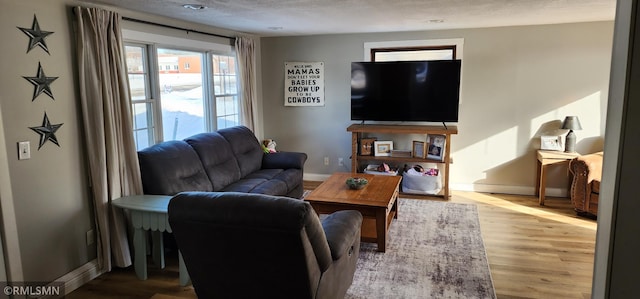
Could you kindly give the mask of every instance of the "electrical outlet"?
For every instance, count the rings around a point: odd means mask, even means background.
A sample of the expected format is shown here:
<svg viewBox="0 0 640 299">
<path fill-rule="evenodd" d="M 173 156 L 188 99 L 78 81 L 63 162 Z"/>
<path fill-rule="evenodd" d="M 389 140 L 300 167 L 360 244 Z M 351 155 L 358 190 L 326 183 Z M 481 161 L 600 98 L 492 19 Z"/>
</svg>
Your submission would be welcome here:
<svg viewBox="0 0 640 299">
<path fill-rule="evenodd" d="M 93 245 L 95 243 L 94 230 L 90 230 L 86 232 L 86 242 L 87 246 Z"/>
<path fill-rule="evenodd" d="M 329 157 L 324 157 L 324 165 L 327 166 L 329 165 Z"/>
<path fill-rule="evenodd" d="M 340 166 L 344 166 L 344 159 L 341 157 L 339 157 L 338 160 L 338 165 Z"/>
</svg>

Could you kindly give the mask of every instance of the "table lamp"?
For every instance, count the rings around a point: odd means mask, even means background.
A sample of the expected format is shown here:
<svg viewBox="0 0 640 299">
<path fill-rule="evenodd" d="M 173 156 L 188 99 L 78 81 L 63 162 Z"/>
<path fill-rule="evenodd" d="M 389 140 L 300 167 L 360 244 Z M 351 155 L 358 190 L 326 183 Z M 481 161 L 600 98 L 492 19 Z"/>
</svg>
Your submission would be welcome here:
<svg viewBox="0 0 640 299">
<path fill-rule="evenodd" d="M 569 131 L 566 137 L 565 144 L 565 152 L 574 153 L 575 149 L 576 137 L 573 130 L 581 130 L 582 128 L 580 124 L 579 120 L 577 116 L 566 116 L 563 122 L 561 129 L 568 129 Z"/>
</svg>

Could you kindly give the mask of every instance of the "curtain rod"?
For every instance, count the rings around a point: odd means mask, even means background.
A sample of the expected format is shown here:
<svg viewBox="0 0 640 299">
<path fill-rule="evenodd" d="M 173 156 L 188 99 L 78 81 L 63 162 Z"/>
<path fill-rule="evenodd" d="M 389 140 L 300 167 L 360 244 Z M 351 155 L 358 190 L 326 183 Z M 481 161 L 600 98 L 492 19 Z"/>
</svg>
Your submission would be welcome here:
<svg viewBox="0 0 640 299">
<path fill-rule="evenodd" d="M 202 31 L 189 29 L 175 26 L 157 23 L 154 22 L 141 20 L 123 16 L 122 19 L 128 21 L 136 22 L 151 25 L 180 30 L 191 32 L 207 35 L 212 36 L 224 38 L 234 41 L 237 38 L 229 36 L 228 36 L 212 33 L 204 32 Z"/>
</svg>

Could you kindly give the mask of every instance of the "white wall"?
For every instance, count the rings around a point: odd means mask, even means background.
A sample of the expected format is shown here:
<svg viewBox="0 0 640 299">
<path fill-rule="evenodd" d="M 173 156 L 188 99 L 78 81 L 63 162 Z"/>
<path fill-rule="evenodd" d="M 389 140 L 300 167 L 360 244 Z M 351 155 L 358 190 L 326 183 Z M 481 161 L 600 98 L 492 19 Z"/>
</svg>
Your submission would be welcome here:
<svg viewBox="0 0 640 299">
<path fill-rule="evenodd" d="M 304 170 L 308 178 L 317 177 L 341 170 L 350 171 L 336 165 L 337 157 L 344 157 L 348 168 L 351 142 L 345 129 L 350 123 L 350 62 L 363 60 L 364 42 L 464 38 L 463 75 L 462 79 L 459 134 L 453 137 L 451 146 L 454 162 L 451 169 L 451 184 L 454 189 L 530 194 L 534 192 L 536 161 L 535 151 L 539 146 L 539 135 L 556 131 L 566 115 L 578 115 L 584 129 L 577 132 L 577 152 L 586 153 L 602 150 L 613 31 L 613 22 L 604 22 L 437 31 L 262 38 L 264 118 L 265 136 L 277 140 L 279 149 L 304 151 L 310 155 Z M 326 105 L 322 107 L 283 107 L 283 69 L 285 61 L 325 61 L 325 89 Z M 548 195 L 565 195 L 568 183 L 565 168 L 551 168 L 548 181 Z M 322 159 L 330 156 L 331 166 L 324 166 Z"/>
</svg>

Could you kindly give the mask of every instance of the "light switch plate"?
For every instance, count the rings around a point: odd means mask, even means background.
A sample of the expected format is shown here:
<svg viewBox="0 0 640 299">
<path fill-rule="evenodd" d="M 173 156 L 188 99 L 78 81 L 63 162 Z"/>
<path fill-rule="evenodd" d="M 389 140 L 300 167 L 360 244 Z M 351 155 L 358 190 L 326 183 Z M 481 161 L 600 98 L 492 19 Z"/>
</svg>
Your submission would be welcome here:
<svg viewBox="0 0 640 299">
<path fill-rule="evenodd" d="M 23 160 L 30 159 L 30 142 L 28 141 L 21 141 L 23 142 L 18 142 L 18 156 L 19 160 Z"/>
</svg>

